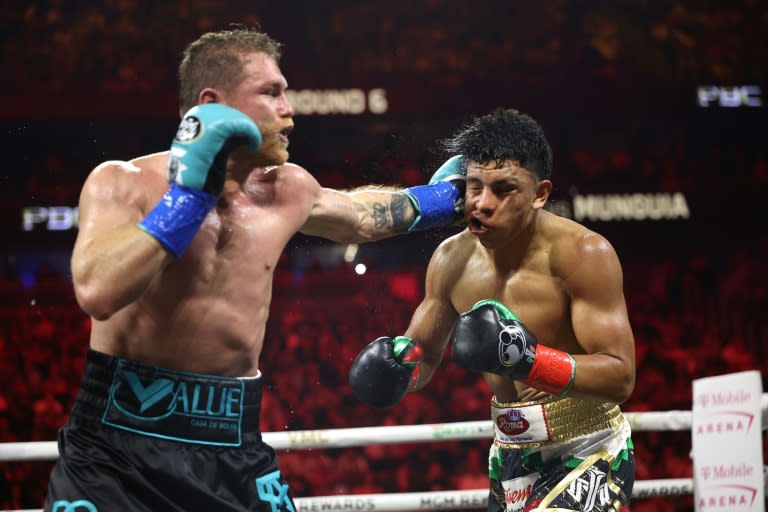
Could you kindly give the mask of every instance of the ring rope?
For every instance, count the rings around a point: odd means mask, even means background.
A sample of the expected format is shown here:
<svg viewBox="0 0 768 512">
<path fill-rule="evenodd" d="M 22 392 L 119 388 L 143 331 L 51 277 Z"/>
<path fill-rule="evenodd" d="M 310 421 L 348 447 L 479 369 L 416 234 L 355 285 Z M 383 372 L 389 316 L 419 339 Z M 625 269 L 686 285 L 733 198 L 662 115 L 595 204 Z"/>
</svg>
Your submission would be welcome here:
<svg viewBox="0 0 768 512">
<path fill-rule="evenodd" d="M 391 444 L 407 442 L 432 442 L 489 438 L 493 437 L 493 428 L 491 420 L 453 423 L 297 431 L 264 433 L 262 438 L 276 450 L 350 447 L 377 444 Z M 426 510 L 487 509 L 488 489 L 483 489 L 468 490 L 321 496 L 317 497 L 293 498 L 299 512 L 354 510 L 377 512 L 390 512 L 408 510 Z M 692 424 L 692 411 L 672 410 L 661 412 L 624 413 L 634 431 L 680 431 L 690 429 Z M 677 478 L 635 481 L 632 499 L 689 495 L 693 494 L 693 478 Z M 0 461 L 45 460 L 55 460 L 59 455 L 56 441 L 44 442 L 26 442 L 0 443 Z M 768 429 L 768 392 L 761 396 L 762 430 Z M 1 512 L 42 512 L 39 508 Z"/>
<path fill-rule="evenodd" d="M 444 510 L 467 509 L 487 509 L 488 489 L 469 490 L 440 491 L 401 493 L 339 495 L 299 498 L 293 498 L 298 512 L 341 511 L 390 512 L 409 510 Z M 647 480 L 634 482 L 633 499 L 640 499 L 654 497 L 685 496 L 693 494 L 693 480 L 689 478 Z M 4 511 L 0 512 L 41 512 L 40 508 L 26 510 Z"/>
<path fill-rule="evenodd" d="M 412 442 L 435 442 L 457 440 L 487 439 L 493 437 L 493 425 L 490 420 L 465 422 L 411 425 L 347 428 L 340 429 L 272 432 L 263 433 L 263 440 L 275 450 L 343 448 L 379 444 L 392 444 Z M 671 410 L 660 412 L 649 412 L 625 413 L 633 431 L 677 431 L 690 430 L 692 422 L 692 412 L 688 410 Z M 55 460 L 58 456 L 57 441 L 43 441 L 41 442 L 22 442 L 0 443 L 0 461 L 45 460 Z M 764 393 L 761 400 L 763 429 L 768 428 L 768 393 Z"/>
<path fill-rule="evenodd" d="M 353 447 L 377 444 L 393 444 L 411 442 L 434 442 L 456 440 L 488 439 L 493 437 L 493 423 L 489 420 L 451 423 L 349 428 L 326 430 L 317 430 L 274 432 L 263 433 L 263 440 L 276 450 L 295 449 L 315 449 Z M 690 411 L 670 411 L 666 413 L 649 413 L 625 414 L 634 430 L 683 430 L 690 429 L 691 419 Z M 25 460 L 55 460 L 59 455 L 56 441 L 45 442 L 17 442 L 0 444 L 0 461 Z"/>
<path fill-rule="evenodd" d="M 399 493 L 344 495 L 301 498 L 294 499 L 298 512 L 329 511 L 376 511 L 431 510 L 470 509 L 486 509 L 489 491 L 485 489 Z M 633 499 L 655 496 L 680 496 L 693 494 L 693 481 L 691 478 L 636 481 L 633 491 Z"/>
</svg>

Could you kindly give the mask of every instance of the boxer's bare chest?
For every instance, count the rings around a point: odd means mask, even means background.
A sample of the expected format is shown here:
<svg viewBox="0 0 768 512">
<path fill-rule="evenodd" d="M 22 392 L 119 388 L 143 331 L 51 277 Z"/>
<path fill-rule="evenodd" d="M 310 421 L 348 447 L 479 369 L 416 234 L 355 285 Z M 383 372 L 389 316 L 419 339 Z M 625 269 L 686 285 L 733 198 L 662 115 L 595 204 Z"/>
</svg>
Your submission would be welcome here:
<svg viewBox="0 0 768 512">
<path fill-rule="evenodd" d="M 463 311 L 469 310 L 476 301 L 488 298 L 499 300 L 509 307 L 534 334 L 539 342 L 563 350 L 572 349 L 576 342 L 571 322 L 570 297 L 561 279 L 551 273 L 546 265 L 525 265 L 510 272 L 491 267 L 472 278 L 463 277 L 457 285 L 460 294 Z M 496 397 L 503 402 L 523 400 L 532 400 L 541 398 L 541 392 L 504 377 L 488 373 L 483 375 L 489 388 Z"/>
<path fill-rule="evenodd" d="M 515 268 L 499 268 L 491 264 L 479 265 L 470 262 L 454 288 L 453 301 L 458 312 L 468 311 L 477 301 L 490 298 L 503 302 L 528 326 L 541 341 L 571 336 L 570 317 L 570 296 L 561 279 L 557 276 L 552 274 L 545 258 L 539 258 Z"/>
<path fill-rule="evenodd" d="M 215 243 L 217 256 L 224 258 L 251 256 L 260 256 L 277 260 L 288 242 L 306 220 L 307 210 L 297 201 L 290 201 L 284 189 L 271 182 L 251 184 L 236 192 L 223 194 L 218 204 L 206 220 L 203 229 L 210 230 Z"/>
</svg>

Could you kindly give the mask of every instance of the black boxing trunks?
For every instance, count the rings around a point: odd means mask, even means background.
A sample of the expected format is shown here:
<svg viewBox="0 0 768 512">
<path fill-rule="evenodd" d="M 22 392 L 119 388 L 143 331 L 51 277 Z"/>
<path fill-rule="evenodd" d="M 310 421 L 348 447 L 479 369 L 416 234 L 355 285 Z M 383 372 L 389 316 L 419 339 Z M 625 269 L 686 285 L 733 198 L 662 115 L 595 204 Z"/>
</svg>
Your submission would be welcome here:
<svg viewBox="0 0 768 512">
<path fill-rule="evenodd" d="M 556 511 L 628 512 L 634 480 L 634 458 L 630 426 L 616 404 L 591 402 L 567 398 L 517 403 L 500 403 L 493 399 L 492 404 L 495 435 L 489 458 L 490 491 L 488 505 L 488 512 L 535 512 Z"/>
<path fill-rule="evenodd" d="M 259 426 L 262 385 L 261 377 L 240 379 L 173 371 L 112 357 L 90 350 L 82 383 L 70 417 L 58 435 L 59 457 L 51 473 L 45 512 L 178 511 L 240 511 L 295 512 L 295 506 L 278 468 L 275 451 L 263 442 Z"/>
</svg>

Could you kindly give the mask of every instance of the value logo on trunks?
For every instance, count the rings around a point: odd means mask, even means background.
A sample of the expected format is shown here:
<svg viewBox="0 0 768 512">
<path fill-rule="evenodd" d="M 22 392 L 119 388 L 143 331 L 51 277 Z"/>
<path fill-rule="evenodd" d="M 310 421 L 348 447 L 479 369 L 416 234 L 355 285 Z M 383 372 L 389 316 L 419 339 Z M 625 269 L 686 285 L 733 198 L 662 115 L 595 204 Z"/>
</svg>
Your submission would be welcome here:
<svg viewBox="0 0 768 512">
<path fill-rule="evenodd" d="M 75 501 L 59 500 L 54 501 L 51 508 L 51 512 L 98 512 L 97 508 L 91 501 L 80 499 Z"/>
<path fill-rule="evenodd" d="M 119 361 L 112 383 L 102 422 L 114 427 L 155 437 L 193 443 L 227 446 L 241 446 L 241 422 L 244 385 L 242 380 L 178 372 L 148 367 L 125 361 Z"/>
<path fill-rule="evenodd" d="M 277 470 L 260 477 L 255 480 L 256 487 L 261 500 L 270 504 L 271 512 L 279 512 L 282 510 L 289 512 L 295 512 L 295 508 L 288 494 L 289 488 L 288 484 L 282 482 L 280 471 Z"/>
</svg>

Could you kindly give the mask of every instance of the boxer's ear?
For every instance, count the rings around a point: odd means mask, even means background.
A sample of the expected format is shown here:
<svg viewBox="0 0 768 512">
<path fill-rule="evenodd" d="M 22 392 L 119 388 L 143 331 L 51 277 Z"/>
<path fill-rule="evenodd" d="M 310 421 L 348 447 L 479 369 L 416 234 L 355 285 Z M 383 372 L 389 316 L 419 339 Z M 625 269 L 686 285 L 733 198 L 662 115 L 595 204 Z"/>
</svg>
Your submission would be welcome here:
<svg viewBox="0 0 768 512">
<path fill-rule="evenodd" d="M 213 88 L 203 88 L 198 95 L 198 104 L 218 103 L 222 103 L 222 98 L 220 93 L 217 89 Z"/>
</svg>

